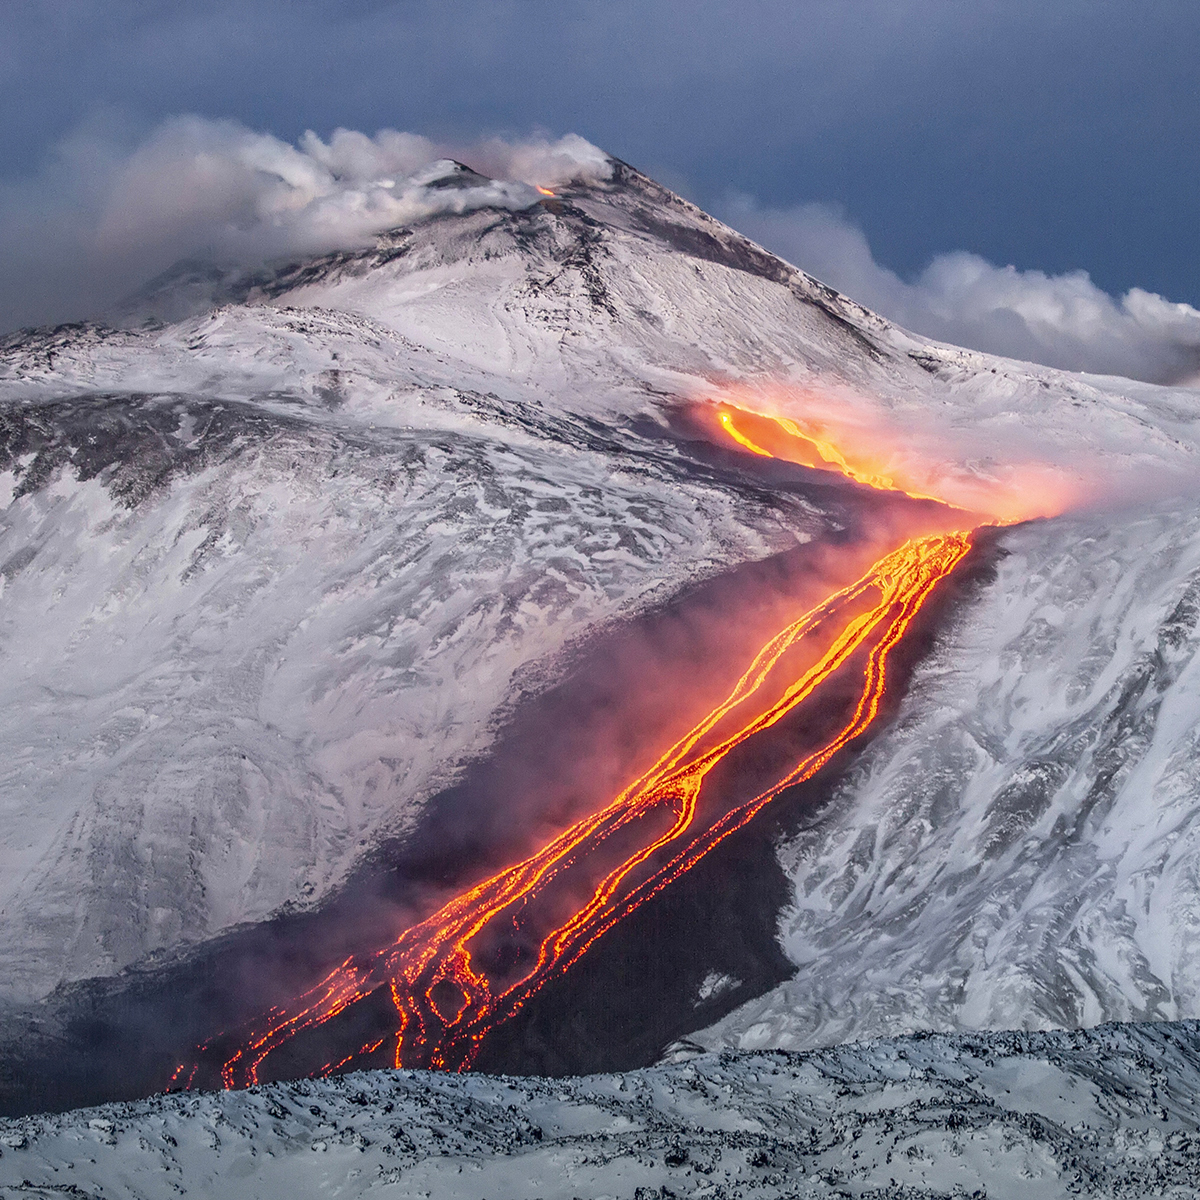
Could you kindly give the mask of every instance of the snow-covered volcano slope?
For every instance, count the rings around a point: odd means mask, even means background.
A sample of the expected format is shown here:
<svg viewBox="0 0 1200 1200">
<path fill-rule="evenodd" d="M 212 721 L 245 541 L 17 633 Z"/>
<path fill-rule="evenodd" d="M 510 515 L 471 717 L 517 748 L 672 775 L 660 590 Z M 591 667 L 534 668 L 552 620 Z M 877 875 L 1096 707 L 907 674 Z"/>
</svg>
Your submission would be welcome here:
<svg viewBox="0 0 1200 1200">
<path fill-rule="evenodd" d="M 6 664 L 0 696 L 6 818 L 0 908 L 3 989 L 10 996 L 34 996 L 62 980 L 109 972 L 153 950 L 263 916 L 284 902 L 315 898 L 337 880 L 380 826 L 390 827 L 488 740 L 493 713 L 511 691 L 517 669 L 551 655 L 580 631 L 727 564 L 793 545 L 819 527 L 815 510 L 796 494 L 766 501 L 751 480 L 731 486 L 687 472 L 671 452 L 641 438 L 607 436 L 564 416 L 521 415 L 517 404 L 440 388 L 422 389 L 402 378 L 379 404 L 389 424 L 344 416 L 279 393 L 242 400 L 193 392 L 84 394 L 7 406 L 0 418 L 10 439 L 0 560 L 4 590 L 0 621 Z M 237 315 L 248 346 L 309 319 L 268 310 Z"/>
<path fill-rule="evenodd" d="M 738 381 L 765 379 L 865 395 L 897 427 L 940 437 L 948 473 L 985 479 L 1014 441 L 1061 463 L 1085 447 L 1090 468 L 1185 472 L 1199 443 L 1195 394 L 1089 380 L 928 344 L 896 329 L 761 250 L 630 169 L 614 163 L 611 177 L 521 211 L 482 208 L 389 232 L 372 247 L 254 273 L 187 271 L 159 283 L 122 314 L 123 330 L 91 325 L 11 336 L 0 355 L 0 418 L 4 426 L 0 717 L 5 831 L 0 853 L 0 985 L 10 999 L 38 997 L 60 981 L 113 971 L 146 955 L 325 894 L 380 831 L 394 828 L 489 740 L 495 716 L 531 664 L 549 662 L 569 641 L 706 573 L 792 545 L 842 520 L 796 491 L 775 490 L 748 455 L 740 469 L 713 467 L 667 433 L 671 406 Z M 145 319 L 193 312 L 166 326 Z"/>
<path fill-rule="evenodd" d="M 705 1056 L 627 1074 L 555 1080 L 384 1071 L 270 1086 L 248 1092 L 168 1096 L 54 1116 L 0 1122 L 0 1196 L 9 1197 L 244 1197 L 255 1200 L 314 1195 L 454 1198 L 689 1197 L 845 1197 L 908 1200 L 977 1196 L 1031 1200 L 1072 1197 L 1200 1197 L 1200 1124 L 1194 1099 L 1200 1084 L 1200 1044 L 1195 1023 L 1108 1027 L 1088 1032 L 931 1037 L 851 1045 L 798 1056 L 770 1052 Z"/>
<path fill-rule="evenodd" d="M 799 1047 L 912 1029 L 1077 1027 L 1105 1020 L 1169 1019 L 1200 1014 L 1200 510 L 1177 503 L 1140 511 L 1069 517 L 1028 525 L 1004 535 L 997 578 L 957 620 L 915 676 L 900 722 L 865 753 L 820 820 L 783 851 L 796 893 L 781 932 L 787 953 L 799 966 L 794 980 L 736 1012 L 700 1039 L 709 1044 Z"/>
<path fill-rule="evenodd" d="M 289 304 L 236 304 L 168 327 L 119 332 L 98 326 L 39 331 L 6 339 L 0 373 L 4 450 L 0 629 L 6 664 L 0 695 L 5 833 L 0 852 L 0 991 L 21 1002 L 63 981 L 110 972 L 147 955 L 325 894 L 383 827 L 392 830 L 487 742 L 519 669 L 550 659 L 572 638 L 723 567 L 793 546 L 834 523 L 798 492 L 766 492 L 753 477 L 695 462 L 669 438 L 643 372 L 625 368 L 593 242 L 623 238 L 580 213 L 484 211 L 435 221 L 391 239 L 417 247 L 330 258 L 253 285 Z M 692 261 L 655 242 L 666 283 L 639 285 L 646 304 L 662 305 Z M 775 307 L 807 312 L 784 288 L 745 276 Z M 625 326 L 651 331 L 662 358 L 673 339 L 627 308 Z M 796 337 L 816 347 L 829 318 L 815 309 Z M 376 291 L 375 316 L 342 295 L 350 286 Z M 692 345 L 681 356 L 696 366 L 708 360 Z M 636 292 L 614 258 L 607 271 Z"/>
</svg>

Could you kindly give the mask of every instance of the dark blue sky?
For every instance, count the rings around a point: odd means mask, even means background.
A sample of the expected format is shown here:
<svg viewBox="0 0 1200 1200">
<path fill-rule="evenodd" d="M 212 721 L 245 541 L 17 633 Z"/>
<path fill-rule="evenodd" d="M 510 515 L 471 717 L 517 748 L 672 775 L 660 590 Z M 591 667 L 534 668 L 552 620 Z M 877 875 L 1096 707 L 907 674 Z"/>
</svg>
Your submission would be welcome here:
<svg viewBox="0 0 1200 1200">
<path fill-rule="evenodd" d="M 135 133 L 167 115 L 185 112 L 235 119 L 292 140 L 309 127 L 324 135 L 340 124 L 372 132 L 381 125 L 468 140 L 481 133 L 576 132 L 710 206 L 741 192 L 772 208 L 816 200 L 839 203 L 868 236 L 878 261 L 909 276 L 940 251 L 967 248 L 997 263 L 1057 272 L 1083 266 L 1110 293 L 1139 285 L 1173 299 L 1200 303 L 1200 8 L 1196 0 L 742 0 L 736 3 L 671 0 L 492 0 L 153 2 L 147 0 L 8 0 L 0 34 L 0 177 L 9 181 L 36 170 L 55 141 L 84 123 Z"/>
</svg>

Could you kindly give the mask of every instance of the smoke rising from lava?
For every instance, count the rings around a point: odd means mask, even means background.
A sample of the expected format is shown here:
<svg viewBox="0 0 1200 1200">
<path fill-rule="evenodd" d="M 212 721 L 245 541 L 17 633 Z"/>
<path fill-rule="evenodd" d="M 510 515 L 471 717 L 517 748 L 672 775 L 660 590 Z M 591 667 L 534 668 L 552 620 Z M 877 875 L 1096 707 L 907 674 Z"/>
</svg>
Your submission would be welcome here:
<svg viewBox="0 0 1200 1200">
<path fill-rule="evenodd" d="M 490 1029 L 510 1018 L 551 978 L 569 968 L 604 933 L 687 871 L 722 840 L 742 827 L 783 790 L 812 776 L 874 722 L 888 685 L 888 659 L 936 587 L 968 553 L 971 535 L 957 532 L 908 541 L 875 564 L 864 577 L 792 621 L 759 650 L 730 694 L 607 805 L 568 827 L 532 855 L 461 893 L 392 943 L 369 954 L 349 956 L 314 987 L 283 1006 L 274 1006 L 232 1041 L 221 1035 L 201 1052 L 224 1057 L 220 1076 L 226 1088 L 256 1083 L 263 1060 L 298 1035 L 331 1021 L 380 992 L 389 993 L 395 1012 L 391 1021 L 371 1023 L 365 1040 L 316 1069 L 318 1074 L 370 1062 L 382 1049 L 396 1066 L 469 1067 Z M 852 714 L 782 761 L 731 806 L 707 812 L 701 789 L 706 777 L 740 747 L 764 734 L 845 670 L 860 678 Z M 803 663 L 791 664 L 775 675 L 793 647 L 812 634 L 825 643 Z M 583 871 L 585 898 L 566 898 L 558 881 Z M 172 1082 L 190 1087 L 202 1066 L 181 1063 Z M 759 696 L 775 676 L 774 695 Z"/>
</svg>

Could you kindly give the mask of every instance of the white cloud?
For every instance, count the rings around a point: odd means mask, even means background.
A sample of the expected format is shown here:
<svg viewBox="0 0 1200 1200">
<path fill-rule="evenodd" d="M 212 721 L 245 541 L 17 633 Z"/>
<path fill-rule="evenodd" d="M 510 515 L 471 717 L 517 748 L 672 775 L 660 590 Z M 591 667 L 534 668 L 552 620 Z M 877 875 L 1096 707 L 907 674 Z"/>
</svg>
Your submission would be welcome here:
<svg viewBox="0 0 1200 1200">
<path fill-rule="evenodd" d="M 612 172 L 608 157 L 578 136 L 510 142 L 492 139 L 474 146 L 442 146 L 418 135 L 384 129 L 374 136 L 339 128 L 327 142 L 309 131 L 294 145 L 233 122 L 182 116 L 164 123 L 131 147 L 92 129 L 67 138 L 38 176 L 0 190 L 0 328 L 90 315 L 180 258 L 199 255 L 243 265 L 295 253 L 314 253 L 366 243 L 376 233 L 439 212 L 460 212 L 484 206 L 524 209 L 540 199 L 535 185 L 554 187 L 575 178 L 604 179 Z M 492 178 L 467 187 L 431 187 L 453 169 L 451 159 L 463 160 Z"/>
<path fill-rule="evenodd" d="M 864 234 L 832 207 L 813 203 L 781 211 L 763 208 L 742 196 L 717 209 L 722 218 L 767 248 L 859 302 L 908 329 L 936 339 L 1010 357 L 1067 369 L 1119 375 L 1156 382 L 1200 382 L 1200 310 L 1136 288 L 1117 300 L 1097 287 L 1084 270 L 1055 276 L 994 265 L 977 255 L 961 251 L 939 255 L 910 283 L 876 262 Z"/>
</svg>

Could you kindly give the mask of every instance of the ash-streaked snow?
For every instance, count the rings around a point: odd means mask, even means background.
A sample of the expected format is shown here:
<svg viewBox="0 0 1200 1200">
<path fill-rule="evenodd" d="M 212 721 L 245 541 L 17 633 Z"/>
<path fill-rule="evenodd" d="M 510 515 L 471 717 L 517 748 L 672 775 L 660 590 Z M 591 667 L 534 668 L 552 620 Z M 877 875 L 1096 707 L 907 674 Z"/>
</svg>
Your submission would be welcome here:
<svg viewBox="0 0 1200 1200">
<path fill-rule="evenodd" d="M 232 305 L 165 327 L 118 331 L 92 325 L 30 332 L 6 340 L 0 378 L 4 401 L 3 639 L 8 665 L 1 691 L 6 813 L 0 918 L 4 996 L 26 1002 L 64 981 L 113 972 L 148 955 L 325 895 L 384 828 L 392 833 L 488 741 L 519 670 L 551 661 L 572 638 L 725 567 L 797 545 L 831 522 L 799 493 L 767 493 L 754 478 L 697 465 L 668 438 L 658 398 L 638 371 L 626 368 L 598 266 L 604 236 L 591 218 L 484 211 L 420 226 L 411 255 L 392 246 L 279 273 L 274 286 L 292 301 L 336 301 L 338 288 L 375 289 L 377 316 L 325 307 Z M 644 304 L 682 303 L 680 290 L 641 283 Z M 625 310 L 631 328 L 657 330 L 654 320 Z M 818 311 L 799 335 L 810 340 L 826 316 Z M 775 303 L 804 308 L 783 288 Z"/>
<path fill-rule="evenodd" d="M 840 518 L 795 490 L 775 490 L 755 462 L 715 469 L 668 432 L 677 405 L 765 379 L 796 397 L 826 392 L 909 441 L 952 482 L 999 479 L 1010 461 L 1038 461 L 1071 481 L 1064 494 L 1105 498 L 1107 515 L 1041 522 L 1010 533 L 1000 576 L 943 641 L 892 733 L 788 856 L 798 894 L 783 940 L 802 968 L 796 982 L 710 1037 L 806 1045 L 884 1028 L 1065 1021 L 1187 1013 L 1185 912 L 1200 890 L 1187 865 L 1183 820 L 1196 790 L 1171 791 L 1195 764 L 1186 708 L 1191 625 L 1158 666 L 1153 650 L 1189 584 L 1190 507 L 1161 508 L 1195 471 L 1200 422 L 1197 393 L 1066 374 L 940 346 L 906 334 L 758 248 L 620 163 L 608 179 L 572 186 L 535 207 L 443 213 L 381 235 L 372 246 L 252 271 L 184 267 L 125 306 L 117 323 L 22 332 L 0 346 L 0 415 L 4 438 L 0 716 L 5 832 L 0 850 L 0 988 L 19 1003 L 329 893 L 379 836 L 398 830 L 488 742 L 521 681 L 554 679 L 558 654 L 604 622 L 638 612 L 694 580 L 828 531 Z M 1168 871 L 1174 925 L 1144 915 L 1153 863 Z M 1042 934 L 1012 907 L 1033 878 L 1045 899 Z M 1123 774 L 1100 761 L 1144 744 L 1153 769 Z M 1033 982 L 1021 975 L 1032 944 L 1053 974 Z M 1122 708 L 1122 671 L 1143 691 Z M 1016 798 L 1027 776 L 1044 807 Z M 1113 791 L 1082 815 L 1089 787 Z M 1142 742 L 1111 732 L 1130 719 Z M 893 883 L 907 907 L 885 908 Z"/>
<path fill-rule="evenodd" d="M 770 1052 L 691 1056 L 684 1050 L 674 1063 L 624 1074 L 553 1080 L 408 1072 L 373 1072 L 217 1094 L 180 1094 L 50 1116 L 0 1121 L 0 1197 L 123 1197 L 151 1200 L 180 1195 L 270 1200 L 319 1194 L 465 1200 L 495 1198 L 647 1200 L 651 1197 L 937 1200 L 977 1196 L 1037 1200 L 1083 1195 L 1100 1198 L 1193 1197 L 1200 1195 L 1200 1119 L 1193 1099 L 1200 1088 L 1200 1028 L 1190 1023 L 1110 1026 L 1086 1032 L 927 1037 L 857 1044 L 799 1055 Z"/>
<path fill-rule="evenodd" d="M 396 824 L 486 741 L 519 667 L 551 656 L 580 631 L 740 558 L 756 557 L 806 538 L 813 516 L 798 496 L 774 505 L 681 475 L 666 453 L 652 456 L 568 422 L 530 416 L 491 397 L 407 386 L 386 397 L 387 424 L 349 418 L 291 396 L 236 401 L 188 393 L 96 393 L 9 407 L 2 416 L 15 458 L 0 480 L 11 494 L 0 542 L 4 796 L 13 833 L 5 839 L 1 918 L 5 994 L 20 999 L 42 994 L 59 981 L 109 972 L 156 950 L 322 895 L 377 833 Z M 306 317 L 264 309 L 241 334 L 261 350 L 275 331 L 314 339 Z"/>
<path fill-rule="evenodd" d="M 1200 1013 L 1200 512 L 1177 504 L 1038 522 L 1004 534 L 997 578 L 955 622 L 916 674 L 898 723 L 867 751 L 819 821 L 782 851 L 796 891 L 780 930 L 786 952 L 799 968 L 793 979 L 734 1013 L 699 1039 L 709 1045 L 804 1047 L 916 1029 L 1079 1027 L 1103 1021 L 1173 1019 Z"/>
</svg>

